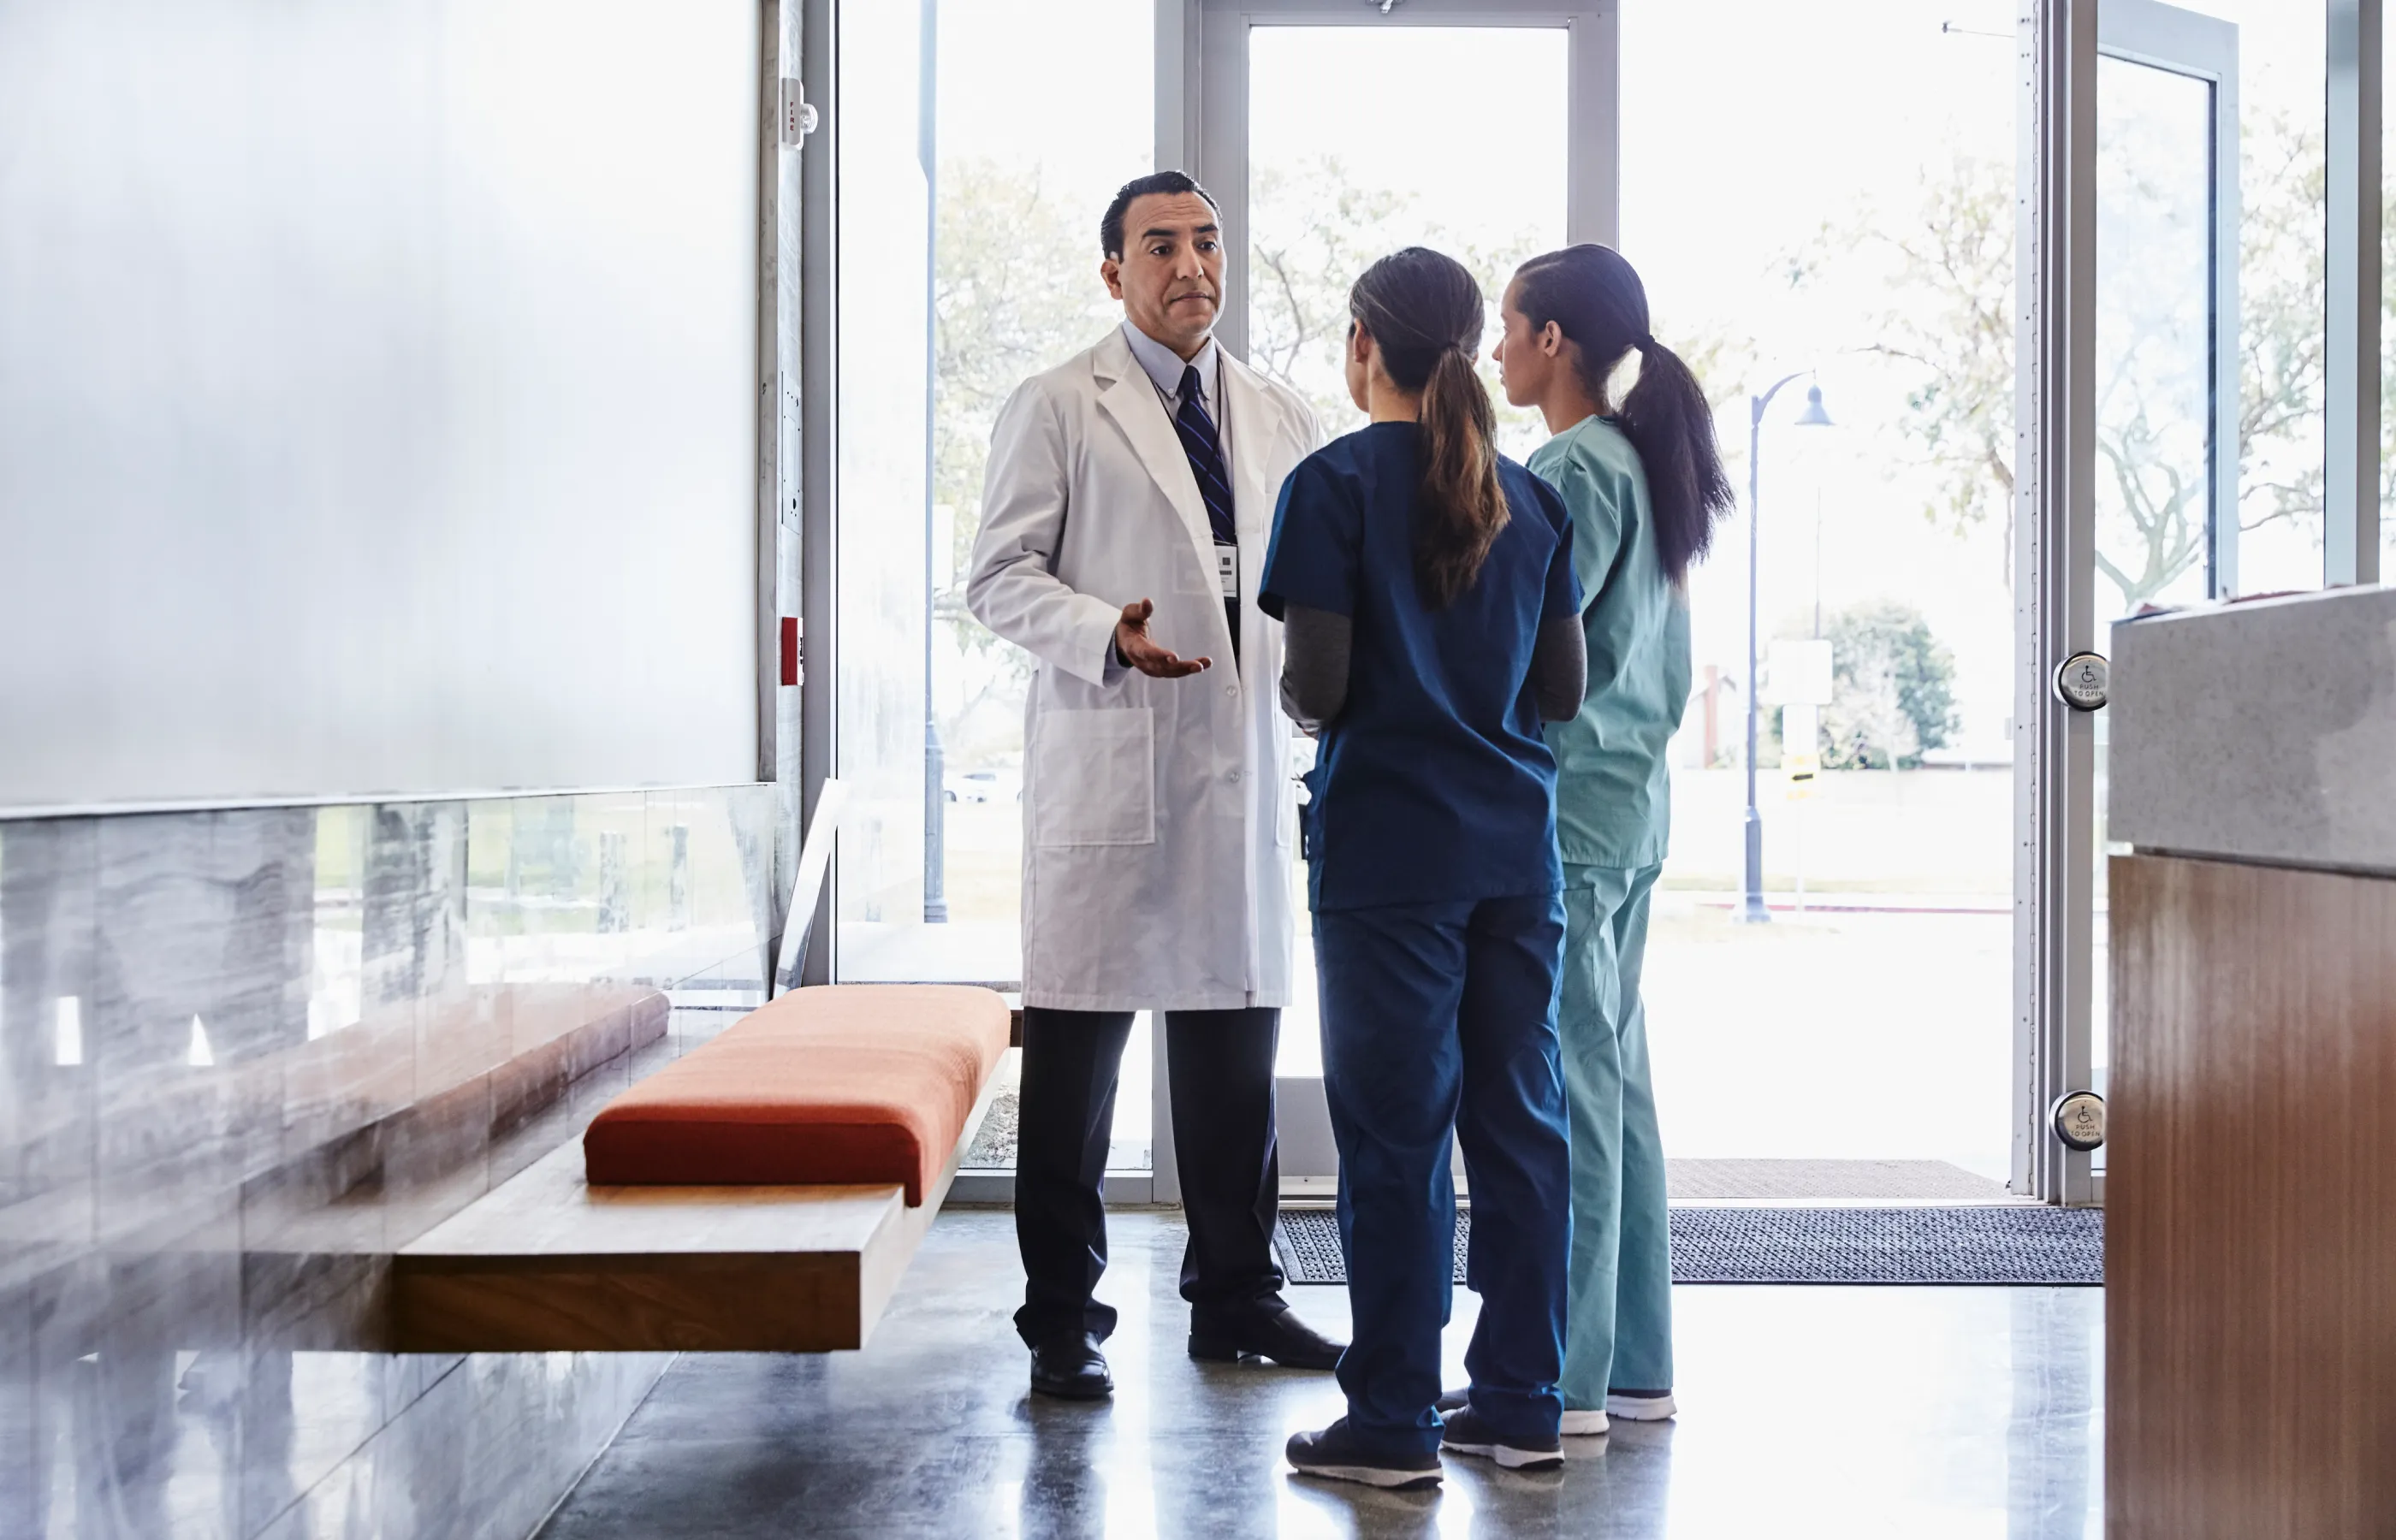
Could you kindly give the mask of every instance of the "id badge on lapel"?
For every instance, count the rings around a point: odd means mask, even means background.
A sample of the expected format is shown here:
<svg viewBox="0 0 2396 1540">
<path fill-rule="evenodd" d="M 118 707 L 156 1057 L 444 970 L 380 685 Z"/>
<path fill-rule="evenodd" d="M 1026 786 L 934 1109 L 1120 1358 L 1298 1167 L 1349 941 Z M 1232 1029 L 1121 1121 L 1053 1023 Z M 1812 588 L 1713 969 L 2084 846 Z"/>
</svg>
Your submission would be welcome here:
<svg viewBox="0 0 2396 1540">
<path fill-rule="evenodd" d="M 1236 600 L 1240 597 L 1239 548 L 1235 545 L 1218 543 L 1214 547 L 1217 567 L 1219 595 L 1226 600 Z"/>
</svg>

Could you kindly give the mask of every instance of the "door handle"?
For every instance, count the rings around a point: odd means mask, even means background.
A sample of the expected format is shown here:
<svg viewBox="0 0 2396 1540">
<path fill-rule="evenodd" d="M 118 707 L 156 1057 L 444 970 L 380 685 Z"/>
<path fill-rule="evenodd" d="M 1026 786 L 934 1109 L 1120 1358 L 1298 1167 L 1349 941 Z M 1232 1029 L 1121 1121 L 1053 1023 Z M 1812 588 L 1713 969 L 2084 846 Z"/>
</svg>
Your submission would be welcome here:
<svg viewBox="0 0 2396 1540">
<path fill-rule="evenodd" d="M 2110 667 L 2106 657 L 2094 652 L 2084 651 L 2070 655 L 2057 670 L 2051 684 L 2057 698 L 2070 709 L 2083 712 L 2094 712 L 2107 706 Z"/>
</svg>

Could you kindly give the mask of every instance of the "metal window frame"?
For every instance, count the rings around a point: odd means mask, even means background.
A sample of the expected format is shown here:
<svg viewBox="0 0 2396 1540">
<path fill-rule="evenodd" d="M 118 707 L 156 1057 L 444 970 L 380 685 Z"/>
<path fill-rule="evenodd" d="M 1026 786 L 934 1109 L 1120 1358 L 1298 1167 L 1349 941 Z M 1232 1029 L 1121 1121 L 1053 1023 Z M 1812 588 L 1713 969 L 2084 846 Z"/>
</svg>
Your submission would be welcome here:
<svg viewBox="0 0 2396 1540">
<path fill-rule="evenodd" d="M 2027 0 L 2023 14 L 2021 141 L 2017 157 L 2017 610 L 2014 1189 L 2057 1203 L 2094 1198 L 2089 1157 L 2065 1149 L 2045 1124 L 2045 1110 L 2062 1092 L 2085 1084 L 2090 1074 L 2094 833 L 2094 720 L 2059 704 L 2048 684 L 2063 659 L 2093 643 L 2095 356 L 2097 0 Z"/>
<path fill-rule="evenodd" d="M 803 7 L 803 86 L 806 99 L 819 109 L 819 126 L 800 150 L 800 241 L 803 279 L 799 299 L 797 427 L 800 512 L 797 615 L 801 617 L 803 682 L 799 689 L 799 804 L 792 823 L 801 829 L 814 816 L 825 783 L 838 766 L 838 575 L 836 444 L 838 146 L 842 116 L 837 94 L 839 45 L 836 0 L 792 0 Z M 838 933 L 832 918 L 841 856 L 835 843 L 829 874 L 821 888 L 799 980 L 805 985 L 829 984 L 835 976 Z"/>
<path fill-rule="evenodd" d="M 784 146 L 782 129 L 784 78 L 801 67 L 802 0 L 761 0 L 758 326 L 758 549 L 755 599 L 757 606 L 758 779 L 777 786 L 765 955 L 768 976 L 789 917 L 785 912 L 802 843 L 802 735 L 799 692 L 780 684 L 780 617 L 804 613 L 799 599 L 802 524 L 799 409 L 802 283 L 802 151 Z"/>
<path fill-rule="evenodd" d="M 1245 230 L 1248 213 L 1248 33 L 1258 27 L 1383 27 L 1561 28 L 1568 34 L 1566 241 L 1618 244 L 1620 176 L 1619 6 L 1614 0 L 1400 0 L 1390 7 L 1353 0 L 1158 0 L 1157 151 L 1159 166 L 1189 168 L 1216 198 L 1227 230 Z M 1235 238 L 1226 246 L 1224 306 L 1215 334 L 1237 354 L 1246 352 L 1249 289 L 1247 245 Z"/>
<path fill-rule="evenodd" d="M 2327 192 L 2326 312 L 2326 392 L 2323 579 L 2326 586 L 2374 584 L 2380 580 L 2382 214 L 2383 0 L 2328 0 L 2325 107 Z"/>
</svg>

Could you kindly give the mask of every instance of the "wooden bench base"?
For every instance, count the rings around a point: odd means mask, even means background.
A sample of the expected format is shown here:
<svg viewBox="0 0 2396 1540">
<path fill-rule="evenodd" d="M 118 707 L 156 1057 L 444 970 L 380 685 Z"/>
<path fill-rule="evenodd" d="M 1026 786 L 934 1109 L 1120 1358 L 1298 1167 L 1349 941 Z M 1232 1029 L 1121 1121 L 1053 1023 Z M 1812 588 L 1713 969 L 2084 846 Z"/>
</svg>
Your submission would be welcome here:
<svg viewBox="0 0 2396 1540">
<path fill-rule="evenodd" d="M 393 1280 L 395 1346 L 406 1352 L 601 1350 L 825 1351 L 862 1348 L 936 1215 L 997 1086 L 992 1075 L 937 1184 L 919 1207 L 907 1207 L 901 1187 L 589 1187 L 579 1143 L 567 1144 L 396 1255 Z"/>
</svg>

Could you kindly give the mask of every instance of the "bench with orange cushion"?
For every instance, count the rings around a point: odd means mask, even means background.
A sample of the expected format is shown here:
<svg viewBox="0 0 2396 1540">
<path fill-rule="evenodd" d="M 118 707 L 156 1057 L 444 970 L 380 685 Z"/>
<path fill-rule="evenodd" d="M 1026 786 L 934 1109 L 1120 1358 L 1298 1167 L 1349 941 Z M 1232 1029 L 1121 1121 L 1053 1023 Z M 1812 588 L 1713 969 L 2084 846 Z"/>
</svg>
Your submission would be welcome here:
<svg viewBox="0 0 2396 1540">
<path fill-rule="evenodd" d="M 588 1180 L 592 1184 L 761 1185 L 899 1182 L 909 1206 L 922 1206 L 952 1154 L 1008 1040 L 1009 1015 L 1001 997 L 981 989 L 938 986 L 865 985 L 796 990 L 752 1014 L 713 1040 L 620 1095 L 596 1117 L 583 1138 Z"/>
<path fill-rule="evenodd" d="M 1003 997 L 974 987 L 827 986 L 791 991 L 620 1095 L 593 1119 L 580 1148 L 566 1146 L 396 1255 L 393 1281 L 395 1331 L 401 1351 L 497 1351 L 698 1349 L 815 1351 L 862 1346 L 938 1209 L 991 1094 L 1010 1026 Z"/>
</svg>

